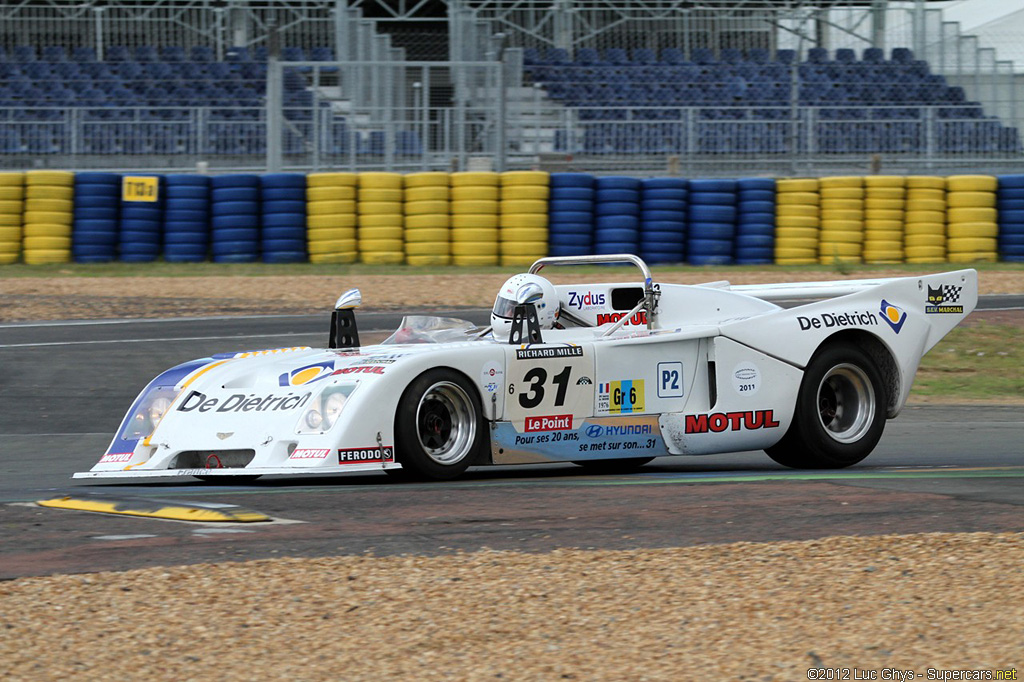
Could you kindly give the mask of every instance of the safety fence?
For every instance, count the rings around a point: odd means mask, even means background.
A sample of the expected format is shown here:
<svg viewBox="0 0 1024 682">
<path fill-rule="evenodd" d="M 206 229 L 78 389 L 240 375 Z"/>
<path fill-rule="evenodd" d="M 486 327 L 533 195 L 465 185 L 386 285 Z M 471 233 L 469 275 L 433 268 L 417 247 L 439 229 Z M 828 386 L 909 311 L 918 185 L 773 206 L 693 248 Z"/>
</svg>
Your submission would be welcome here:
<svg viewBox="0 0 1024 682">
<path fill-rule="evenodd" d="M 0 264 L 129 261 L 375 263 L 416 265 L 525 265 L 544 255 L 635 253 L 651 263 L 686 263 L 696 265 L 783 264 L 1024 262 L 1024 175 L 899 176 L 881 175 L 785 179 L 765 178 L 719 179 L 647 178 L 533 171 L 481 172 L 361 172 L 161 175 L 35 170 L 0 174 Z"/>
</svg>

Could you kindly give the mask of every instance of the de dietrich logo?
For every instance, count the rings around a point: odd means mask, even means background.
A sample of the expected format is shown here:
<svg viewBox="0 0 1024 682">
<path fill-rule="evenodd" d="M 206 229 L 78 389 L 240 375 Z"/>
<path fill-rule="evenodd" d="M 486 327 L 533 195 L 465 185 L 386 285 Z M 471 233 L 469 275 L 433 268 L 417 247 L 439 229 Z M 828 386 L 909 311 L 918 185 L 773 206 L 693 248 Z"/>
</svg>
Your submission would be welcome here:
<svg viewBox="0 0 1024 682">
<path fill-rule="evenodd" d="M 193 390 L 178 407 L 176 411 L 185 412 L 197 411 L 201 413 L 212 411 L 220 413 L 229 412 L 257 412 L 288 411 L 301 407 L 306 404 L 311 396 L 309 392 L 299 395 L 291 393 L 284 395 L 276 395 L 270 394 L 263 396 L 252 394 L 237 393 L 224 398 L 209 397 L 204 393 Z"/>
</svg>

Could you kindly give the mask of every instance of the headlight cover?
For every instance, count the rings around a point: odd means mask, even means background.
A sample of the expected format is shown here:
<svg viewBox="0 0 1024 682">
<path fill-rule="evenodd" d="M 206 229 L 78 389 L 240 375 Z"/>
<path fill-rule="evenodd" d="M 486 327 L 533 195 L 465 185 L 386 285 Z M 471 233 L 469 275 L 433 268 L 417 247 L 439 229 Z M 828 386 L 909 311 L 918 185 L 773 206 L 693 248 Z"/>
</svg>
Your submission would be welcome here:
<svg viewBox="0 0 1024 682">
<path fill-rule="evenodd" d="M 341 413 L 348 402 L 357 385 L 353 384 L 328 385 L 310 404 L 300 418 L 296 428 L 296 433 L 305 435 L 326 433 L 339 421 Z"/>
</svg>

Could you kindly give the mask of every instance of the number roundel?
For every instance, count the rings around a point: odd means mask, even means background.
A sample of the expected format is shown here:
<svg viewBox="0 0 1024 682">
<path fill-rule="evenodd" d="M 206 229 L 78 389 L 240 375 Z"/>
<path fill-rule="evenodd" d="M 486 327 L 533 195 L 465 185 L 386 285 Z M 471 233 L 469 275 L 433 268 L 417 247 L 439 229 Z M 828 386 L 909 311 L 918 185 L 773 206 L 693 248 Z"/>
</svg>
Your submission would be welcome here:
<svg viewBox="0 0 1024 682">
<path fill-rule="evenodd" d="M 545 392 L 545 385 L 548 379 L 548 372 L 538 366 L 525 373 L 524 380 L 529 382 L 528 390 L 519 394 L 519 405 L 525 409 L 532 409 L 538 406 L 544 400 Z M 554 406 L 559 407 L 564 405 L 571 372 L 571 366 L 565 366 L 561 371 L 552 377 L 552 382 L 557 387 Z M 513 385 L 509 385 L 510 394 L 514 393 Z"/>
</svg>

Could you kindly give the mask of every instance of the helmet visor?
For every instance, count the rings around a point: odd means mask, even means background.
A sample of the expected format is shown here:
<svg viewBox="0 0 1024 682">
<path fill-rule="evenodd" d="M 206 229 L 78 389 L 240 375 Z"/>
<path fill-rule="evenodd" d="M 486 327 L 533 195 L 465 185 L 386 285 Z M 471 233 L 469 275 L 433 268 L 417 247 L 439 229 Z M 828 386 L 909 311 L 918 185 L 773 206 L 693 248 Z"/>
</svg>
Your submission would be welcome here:
<svg viewBox="0 0 1024 682">
<path fill-rule="evenodd" d="M 514 300 L 505 298 L 499 295 L 496 299 L 492 310 L 492 314 L 498 317 L 511 320 L 514 315 L 514 310 L 517 304 Z"/>
</svg>

